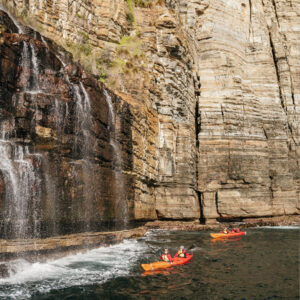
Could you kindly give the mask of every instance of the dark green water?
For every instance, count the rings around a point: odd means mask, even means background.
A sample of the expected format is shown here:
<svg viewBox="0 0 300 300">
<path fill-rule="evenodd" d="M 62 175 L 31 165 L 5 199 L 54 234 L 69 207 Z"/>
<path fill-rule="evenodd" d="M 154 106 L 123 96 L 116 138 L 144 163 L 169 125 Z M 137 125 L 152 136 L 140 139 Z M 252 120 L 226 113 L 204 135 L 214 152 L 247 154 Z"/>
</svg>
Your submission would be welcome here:
<svg viewBox="0 0 300 300">
<path fill-rule="evenodd" d="M 288 299 L 299 299 L 299 241 L 300 227 L 276 227 L 274 228 L 259 228 L 247 230 L 247 235 L 240 238 L 217 241 L 212 241 L 208 232 L 169 232 L 161 231 L 153 232 L 138 241 L 127 241 L 120 245 L 107 248 L 101 248 L 82 254 L 43 264 L 35 264 L 20 268 L 17 273 L 5 281 L 0 281 L 0 299 L 20 299 L 24 297 L 35 299 L 138 299 Z M 193 250 L 194 258 L 190 264 L 154 273 L 144 274 L 139 264 L 153 261 L 158 257 L 151 251 L 167 246 L 172 255 L 182 243 L 187 248 L 192 245 L 196 246 Z"/>
</svg>

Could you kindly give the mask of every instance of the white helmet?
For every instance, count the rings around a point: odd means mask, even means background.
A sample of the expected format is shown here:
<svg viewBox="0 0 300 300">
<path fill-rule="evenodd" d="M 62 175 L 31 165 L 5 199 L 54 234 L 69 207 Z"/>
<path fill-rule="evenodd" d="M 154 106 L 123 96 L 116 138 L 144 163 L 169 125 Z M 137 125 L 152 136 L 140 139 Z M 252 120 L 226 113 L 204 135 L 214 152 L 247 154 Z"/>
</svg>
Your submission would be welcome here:
<svg viewBox="0 0 300 300">
<path fill-rule="evenodd" d="M 183 244 L 182 246 L 181 244 L 180 249 L 183 250 L 184 248 Z"/>
</svg>

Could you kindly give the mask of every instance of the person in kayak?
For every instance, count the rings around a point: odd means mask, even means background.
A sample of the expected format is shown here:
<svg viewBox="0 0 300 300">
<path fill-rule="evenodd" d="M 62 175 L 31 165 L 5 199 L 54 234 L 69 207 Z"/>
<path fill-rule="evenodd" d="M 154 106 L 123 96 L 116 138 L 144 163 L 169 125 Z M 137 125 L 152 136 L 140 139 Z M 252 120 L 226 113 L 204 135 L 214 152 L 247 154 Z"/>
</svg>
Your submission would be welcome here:
<svg viewBox="0 0 300 300">
<path fill-rule="evenodd" d="M 239 233 L 240 231 L 240 230 L 236 225 L 232 230 L 233 233 Z"/>
<path fill-rule="evenodd" d="M 230 232 L 228 228 L 227 227 L 223 229 L 222 232 L 223 233 L 228 234 Z"/>
<path fill-rule="evenodd" d="M 174 258 L 177 257 L 182 258 L 186 258 L 186 257 L 188 253 L 185 251 L 184 246 L 180 246 L 180 248 L 175 255 Z"/>
<path fill-rule="evenodd" d="M 167 262 L 171 262 L 171 264 L 173 260 L 172 259 L 169 253 L 168 249 L 165 249 L 163 254 L 160 256 L 160 260 Z"/>
</svg>

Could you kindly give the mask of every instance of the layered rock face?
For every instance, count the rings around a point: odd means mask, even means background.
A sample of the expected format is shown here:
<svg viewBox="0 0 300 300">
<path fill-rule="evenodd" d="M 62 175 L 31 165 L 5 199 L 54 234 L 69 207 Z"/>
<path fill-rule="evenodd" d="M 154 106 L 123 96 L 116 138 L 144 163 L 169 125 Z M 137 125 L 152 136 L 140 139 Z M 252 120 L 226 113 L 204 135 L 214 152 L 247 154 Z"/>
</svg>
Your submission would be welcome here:
<svg viewBox="0 0 300 300">
<path fill-rule="evenodd" d="M 146 57 L 146 73 L 135 80 L 127 80 L 123 73 L 119 75 L 122 84 L 114 89 L 127 109 L 122 122 L 116 123 L 117 139 L 128 146 L 123 155 L 124 173 L 130 185 L 128 208 L 133 220 L 158 218 L 183 219 L 195 219 L 201 217 L 209 221 L 218 218 L 238 218 L 293 214 L 299 213 L 300 205 L 300 79 L 299 75 L 300 33 L 299 1 L 263 0 L 240 1 L 236 0 L 191 0 L 153 1 L 154 5 L 150 7 L 134 7 L 134 23 L 128 21 L 127 15 L 130 9 L 124 0 L 105 1 L 87 0 L 76 1 L 58 0 L 54 1 L 14 0 L 14 7 L 20 11 L 29 10 L 44 34 L 53 39 L 60 39 L 78 44 L 82 43 L 82 32 L 88 36 L 93 49 L 106 50 L 115 56 L 123 36 L 138 34 Z M 121 124 L 129 130 L 132 143 L 128 142 L 128 132 L 121 129 Z M 130 153 L 130 163 L 126 167 L 126 153 Z"/>
<path fill-rule="evenodd" d="M 198 176 L 198 188 L 201 193 L 204 217 L 226 217 L 263 216 L 293 214 L 299 210 L 299 103 L 299 62 L 296 58 L 300 55 L 299 32 L 296 28 L 299 23 L 299 1 L 291 1 L 287 6 L 281 1 L 211 1 L 207 9 L 198 22 L 204 23 L 203 27 L 196 26 L 195 36 L 198 40 L 199 73 L 201 85 L 201 95 L 199 99 L 198 137 L 199 145 Z"/>
<path fill-rule="evenodd" d="M 115 95 L 104 89 L 103 85 L 82 70 L 79 65 L 73 63 L 69 54 L 52 42 L 26 27 L 13 22 L 2 10 L 0 16 L 1 27 L 0 64 L 1 68 L 0 89 L 0 130 L 1 134 L 0 141 L 0 231 L 2 237 L 38 237 L 58 234 L 102 229 L 105 224 L 115 222 L 123 225 L 131 218 L 133 202 L 129 200 L 132 193 L 133 179 L 130 174 L 132 169 L 132 135 L 130 121 L 132 115 L 129 104 L 120 101 Z M 122 137 L 122 145 L 117 141 Z"/>
</svg>

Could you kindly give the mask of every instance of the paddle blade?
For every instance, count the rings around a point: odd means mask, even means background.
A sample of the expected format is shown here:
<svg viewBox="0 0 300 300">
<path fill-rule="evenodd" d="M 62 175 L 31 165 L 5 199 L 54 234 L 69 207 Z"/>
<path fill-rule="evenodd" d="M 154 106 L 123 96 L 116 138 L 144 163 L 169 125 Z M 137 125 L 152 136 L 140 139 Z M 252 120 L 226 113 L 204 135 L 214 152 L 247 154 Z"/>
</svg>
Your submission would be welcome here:
<svg viewBox="0 0 300 300">
<path fill-rule="evenodd" d="M 196 246 L 194 244 L 190 246 L 187 250 L 191 250 L 195 248 Z"/>
</svg>

